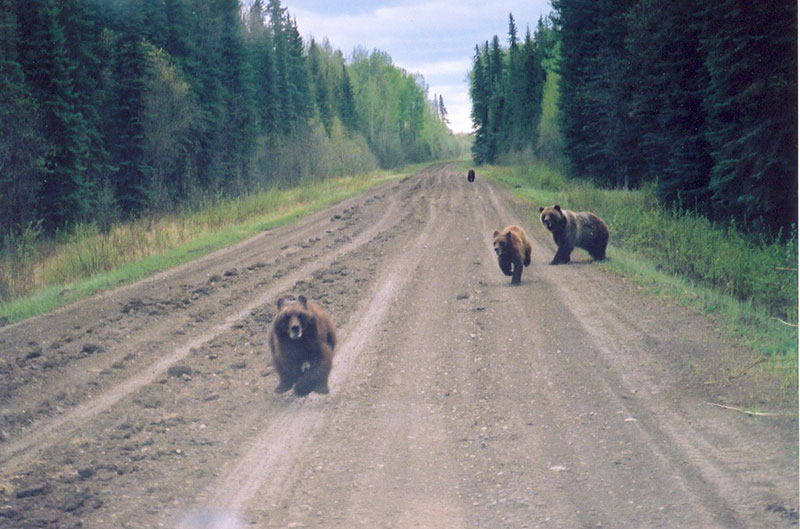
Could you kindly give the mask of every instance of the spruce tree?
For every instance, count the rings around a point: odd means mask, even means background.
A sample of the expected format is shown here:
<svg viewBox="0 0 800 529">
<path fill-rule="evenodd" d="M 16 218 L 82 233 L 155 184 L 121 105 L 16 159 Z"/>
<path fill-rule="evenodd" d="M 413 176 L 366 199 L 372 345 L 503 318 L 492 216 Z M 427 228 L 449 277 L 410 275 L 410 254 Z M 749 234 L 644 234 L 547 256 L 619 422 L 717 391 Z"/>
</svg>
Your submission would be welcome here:
<svg viewBox="0 0 800 529">
<path fill-rule="evenodd" d="M 520 103 L 521 134 L 525 142 L 523 148 L 529 146 L 535 151 L 539 141 L 539 126 L 542 114 L 542 101 L 547 75 L 543 65 L 550 53 L 553 45 L 550 36 L 551 29 L 540 18 L 535 35 L 531 35 L 530 29 L 527 30 L 522 49 L 522 89 L 523 97 Z"/>
<path fill-rule="evenodd" d="M 219 161 L 224 188 L 238 194 L 250 186 L 248 163 L 254 147 L 257 132 L 254 102 L 254 88 L 249 59 L 244 42 L 243 28 L 238 0 L 219 0 L 218 22 L 220 30 L 219 51 L 223 67 L 218 71 L 221 88 L 222 118 L 219 123 Z"/>
<path fill-rule="evenodd" d="M 626 25 L 623 18 L 635 0 L 554 0 L 553 4 L 558 14 L 558 23 L 562 38 L 561 83 L 560 106 L 565 149 L 573 175 L 592 178 L 599 182 L 620 188 L 628 186 L 630 175 L 628 159 L 636 140 L 630 125 L 630 76 L 626 73 L 629 67 L 625 50 Z"/>
<path fill-rule="evenodd" d="M 295 127 L 306 124 L 313 113 L 314 105 L 311 91 L 309 71 L 302 38 L 299 33 L 295 20 L 290 20 L 286 18 L 283 35 L 286 40 L 287 48 L 287 76 L 289 92 L 289 103 L 291 111 L 291 119 Z"/>
<path fill-rule="evenodd" d="M 797 220 L 797 6 L 793 1 L 751 3 L 740 0 L 724 0 L 704 8 L 703 46 L 710 78 L 705 97 L 705 107 L 708 113 L 707 135 L 714 163 L 709 182 L 714 211 L 719 218 L 734 216 L 754 228 L 762 221 L 766 228 L 788 230 Z"/>
<path fill-rule="evenodd" d="M 25 82 L 23 71 L 18 59 L 17 49 L 19 45 L 17 19 L 10 0 L 0 0 L 0 95 L 4 102 L 0 107 L 0 172 L 0 237 L 22 229 L 36 221 L 36 206 L 46 145 L 42 139 L 42 133 L 37 104 Z"/>
<path fill-rule="evenodd" d="M 440 118 L 445 124 L 449 124 L 448 113 L 443 100 L 443 96 L 439 93 L 438 102 L 438 114 Z"/>
<path fill-rule="evenodd" d="M 353 89 L 348 70 L 345 64 L 342 62 L 342 71 L 340 92 L 339 105 L 339 115 L 342 122 L 349 131 L 354 132 L 358 130 L 358 117 Z"/>
<path fill-rule="evenodd" d="M 497 160 L 502 144 L 506 97 L 504 83 L 504 55 L 499 43 L 499 39 L 496 34 L 492 39 L 491 47 L 486 49 L 487 65 L 487 76 L 490 93 L 489 97 L 488 120 L 488 131 L 486 157 L 487 163 L 493 163 Z"/>
<path fill-rule="evenodd" d="M 104 76 L 107 72 L 107 64 L 112 63 L 112 54 L 110 50 L 105 49 L 97 6 L 94 0 L 63 0 L 59 16 L 62 26 L 68 30 L 67 52 L 71 62 L 76 65 L 72 73 L 73 84 L 76 95 L 76 105 L 85 122 L 87 134 L 88 148 L 85 178 L 92 191 L 92 203 L 95 203 L 96 189 L 100 182 L 107 178 L 112 169 L 110 165 L 106 138 L 103 130 L 105 118 L 104 111 L 109 98 Z"/>
<path fill-rule="evenodd" d="M 313 39 L 309 43 L 308 57 L 309 68 L 313 87 L 315 106 L 326 132 L 330 135 L 333 125 L 334 111 L 331 99 L 331 91 L 329 87 L 321 50 Z"/>
<path fill-rule="evenodd" d="M 665 203 L 678 203 L 688 206 L 706 206 L 708 177 L 711 163 L 708 144 L 705 138 L 706 111 L 703 107 L 703 94 L 708 78 L 704 67 L 698 34 L 700 5 L 699 0 L 642 0 L 628 15 L 629 32 L 626 45 L 631 64 L 630 72 L 632 90 L 631 111 L 633 132 L 638 139 L 636 151 L 638 155 L 631 165 L 636 181 L 656 181 L 658 194 Z"/>
<path fill-rule="evenodd" d="M 293 130 L 296 117 L 291 103 L 292 97 L 291 92 L 289 46 L 286 24 L 286 9 L 282 7 L 279 0 L 269 0 L 267 8 L 275 52 L 275 70 L 276 74 L 275 81 L 276 121 L 279 133 L 286 136 Z"/>
<path fill-rule="evenodd" d="M 85 178 L 88 154 L 88 132 L 86 123 L 79 110 L 77 96 L 74 90 L 72 75 L 76 65 L 70 62 L 63 28 L 60 23 L 58 6 L 56 0 L 43 0 L 37 3 L 17 2 L 17 24 L 21 31 L 20 46 L 20 62 L 33 95 L 39 103 L 45 140 L 50 146 L 45 156 L 37 203 L 38 213 L 43 220 L 46 229 L 55 230 L 84 217 L 89 212 L 89 189 Z"/>
<path fill-rule="evenodd" d="M 508 46 L 507 60 L 504 64 L 503 83 L 504 103 L 507 110 L 502 116 L 503 122 L 498 136 L 499 150 L 503 152 L 516 152 L 522 150 L 525 145 L 530 143 L 530 138 L 526 138 L 524 132 L 525 119 L 521 112 L 527 96 L 525 92 L 522 50 L 520 49 L 516 24 L 513 15 L 509 13 Z"/>
<path fill-rule="evenodd" d="M 137 6 L 132 4 L 125 12 L 123 29 L 118 38 L 114 54 L 112 98 L 113 106 L 110 127 L 111 138 L 109 147 L 112 161 L 116 169 L 113 179 L 117 200 L 124 214 L 128 216 L 136 216 L 149 207 L 151 196 L 150 168 L 145 156 L 144 97 L 147 62 L 142 43 L 143 25 Z"/>
<path fill-rule="evenodd" d="M 261 0 L 256 0 L 251 7 L 248 20 L 249 41 L 254 89 L 255 110 L 258 116 L 259 129 L 261 133 L 270 133 L 276 131 L 278 110 L 277 106 L 276 83 L 275 54 L 273 38 L 264 21 L 264 8 Z"/>
<path fill-rule="evenodd" d="M 487 156 L 489 136 L 489 99 L 490 89 L 487 74 L 488 51 L 483 53 L 480 47 L 476 44 L 472 69 L 470 75 L 470 95 L 472 103 L 471 116 L 474 129 L 474 140 L 472 146 L 472 154 L 475 164 L 480 165 L 488 162 Z M 488 50 L 488 43 L 483 49 Z"/>
</svg>

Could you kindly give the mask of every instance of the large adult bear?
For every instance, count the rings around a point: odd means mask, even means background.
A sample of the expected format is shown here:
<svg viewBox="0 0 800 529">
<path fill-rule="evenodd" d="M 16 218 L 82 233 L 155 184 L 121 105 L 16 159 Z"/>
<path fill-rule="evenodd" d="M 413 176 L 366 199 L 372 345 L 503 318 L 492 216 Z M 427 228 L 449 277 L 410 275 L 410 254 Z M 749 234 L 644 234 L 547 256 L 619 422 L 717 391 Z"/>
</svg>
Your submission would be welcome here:
<svg viewBox="0 0 800 529">
<path fill-rule="evenodd" d="M 609 236 L 608 228 L 604 221 L 591 212 L 575 212 L 562 208 L 557 204 L 550 207 L 539 207 L 541 223 L 552 233 L 554 240 L 558 247 L 556 254 L 550 264 L 554 265 L 568 263 L 574 247 L 578 247 L 587 251 L 594 260 L 604 260 Z"/>
<path fill-rule="evenodd" d="M 472 168 L 468 170 L 467 179 L 470 182 L 474 182 L 475 178 L 475 172 Z"/>
<path fill-rule="evenodd" d="M 531 262 L 531 244 L 523 229 L 515 225 L 509 225 L 501 231 L 495 231 L 493 235 L 493 244 L 494 250 L 498 258 L 498 263 L 500 268 L 505 275 L 512 277 L 511 285 L 519 285 L 521 282 L 521 277 L 523 266 L 529 266 Z"/>
<path fill-rule="evenodd" d="M 282 297 L 277 301 L 278 313 L 274 321 L 269 340 L 274 366 L 280 381 L 274 392 L 283 393 L 294 387 L 295 394 L 303 396 L 313 391 L 325 394 L 329 392 L 328 379 L 331 370 L 336 338 L 334 327 L 328 315 L 316 304 L 309 301 L 302 294 L 295 302 L 287 303 Z"/>
</svg>

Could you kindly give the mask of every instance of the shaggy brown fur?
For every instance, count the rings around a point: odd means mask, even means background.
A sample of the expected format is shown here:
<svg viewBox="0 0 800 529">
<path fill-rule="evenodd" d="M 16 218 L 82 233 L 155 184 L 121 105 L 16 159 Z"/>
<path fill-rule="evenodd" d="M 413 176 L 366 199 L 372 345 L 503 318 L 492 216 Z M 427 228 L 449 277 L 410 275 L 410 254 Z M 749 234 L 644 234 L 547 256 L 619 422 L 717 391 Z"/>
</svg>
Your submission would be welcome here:
<svg viewBox="0 0 800 529">
<path fill-rule="evenodd" d="M 592 213 L 588 212 L 575 212 L 561 208 L 558 204 L 551 207 L 539 207 L 541 223 L 552 233 L 554 240 L 558 247 L 556 254 L 550 264 L 555 265 L 569 262 L 571 253 L 574 247 L 584 248 L 595 260 L 604 260 L 610 231 L 604 221 Z"/>
<path fill-rule="evenodd" d="M 511 285 L 520 285 L 523 266 L 529 266 L 531 261 L 531 244 L 523 229 L 515 225 L 509 225 L 501 231 L 495 231 L 493 235 L 493 244 L 494 250 L 498 258 L 498 264 L 503 273 L 508 276 L 512 276 Z"/>
<path fill-rule="evenodd" d="M 317 304 L 310 302 L 302 294 L 295 302 L 287 303 L 282 297 L 277 303 L 279 312 L 275 318 L 269 339 L 274 366 L 280 380 L 279 384 L 275 389 L 276 394 L 285 392 L 293 387 L 296 394 L 302 396 L 314 391 L 321 393 L 329 393 L 328 378 L 332 366 L 336 337 L 333 325 L 329 317 Z"/>
</svg>

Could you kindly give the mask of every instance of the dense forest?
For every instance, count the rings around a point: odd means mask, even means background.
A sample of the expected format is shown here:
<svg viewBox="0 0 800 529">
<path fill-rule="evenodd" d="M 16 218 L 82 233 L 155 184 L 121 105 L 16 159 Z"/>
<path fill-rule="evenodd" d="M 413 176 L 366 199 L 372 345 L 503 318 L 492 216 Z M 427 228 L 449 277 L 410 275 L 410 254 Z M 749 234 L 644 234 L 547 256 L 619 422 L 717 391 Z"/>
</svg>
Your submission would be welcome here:
<svg viewBox="0 0 800 529">
<path fill-rule="evenodd" d="M 12 237 L 21 230 L 62 231 L 79 222 L 96 222 L 105 228 L 117 220 L 140 216 L 151 211 L 167 210 L 210 197 L 236 195 L 271 186 L 293 183 L 302 179 L 344 174 L 457 155 L 458 143 L 446 127 L 443 100 L 429 100 L 425 80 L 396 67 L 386 53 L 357 49 L 349 59 L 325 42 L 303 42 L 294 19 L 277 0 L 162 0 L 0 0 L 0 237 Z"/>
<path fill-rule="evenodd" d="M 496 34 L 491 40 L 476 46 L 470 78 L 470 95 L 472 102 L 472 116 L 475 133 L 472 151 L 475 162 L 479 164 L 496 162 L 503 154 L 526 151 L 541 154 L 540 129 L 544 93 L 547 76 L 546 66 L 556 51 L 556 39 L 551 25 L 541 18 L 534 34 L 528 28 L 524 40 L 520 41 L 513 15 L 509 15 L 508 48 L 502 47 Z"/>
<path fill-rule="evenodd" d="M 502 153 L 537 144 L 537 109 L 542 97 L 543 61 L 555 62 L 559 83 L 558 113 L 563 153 L 571 177 L 590 179 L 601 185 L 623 189 L 652 183 L 664 204 L 701 211 L 710 218 L 726 222 L 734 218 L 741 227 L 785 236 L 794 232 L 797 222 L 797 3 L 792 1 L 750 2 L 731 0 L 710 3 L 697 0 L 553 0 L 554 15 L 520 46 L 512 17 L 506 47 L 501 46 L 497 37 L 477 48 L 471 74 L 472 117 L 477 132 L 473 152 L 477 163 L 495 162 Z"/>
</svg>

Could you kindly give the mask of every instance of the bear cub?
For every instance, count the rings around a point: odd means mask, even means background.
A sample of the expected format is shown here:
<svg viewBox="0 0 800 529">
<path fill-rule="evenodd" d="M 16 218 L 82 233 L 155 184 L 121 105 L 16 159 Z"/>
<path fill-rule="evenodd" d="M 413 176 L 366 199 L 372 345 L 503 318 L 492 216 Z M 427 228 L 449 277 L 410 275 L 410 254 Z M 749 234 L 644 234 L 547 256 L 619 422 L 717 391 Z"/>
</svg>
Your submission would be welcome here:
<svg viewBox="0 0 800 529">
<path fill-rule="evenodd" d="M 501 270 L 506 276 L 512 276 L 511 285 L 519 285 L 521 281 L 521 277 L 523 266 L 529 266 L 531 262 L 531 244 L 523 229 L 515 225 L 509 225 L 501 231 L 495 231 L 493 235 L 493 244 L 494 250 L 498 258 L 498 263 Z"/>
<path fill-rule="evenodd" d="M 294 302 L 288 302 L 282 298 L 277 301 L 278 313 L 275 318 L 269 339 L 274 367 L 279 377 L 279 385 L 273 390 L 277 393 L 283 393 L 294 387 L 294 392 L 301 397 L 313 391 L 324 394 L 329 393 L 328 378 L 331 370 L 336 338 L 334 327 L 328 315 L 315 303 L 309 301 L 302 295 Z"/>
<path fill-rule="evenodd" d="M 594 214 L 589 212 L 575 212 L 561 208 L 558 204 L 551 207 L 539 207 L 540 219 L 542 223 L 552 234 L 558 249 L 550 265 L 556 265 L 570 262 L 570 255 L 575 246 L 586 250 L 594 260 L 604 260 L 609 236 L 609 231 L 605 222 Z"/>
<path fill-rule="evenodd" d="M 470 182 L 474 182 L 475 178 L 475 172 L 473 168 L 469 169 L 467 176 L 467 180 Z"/>
</svg>

